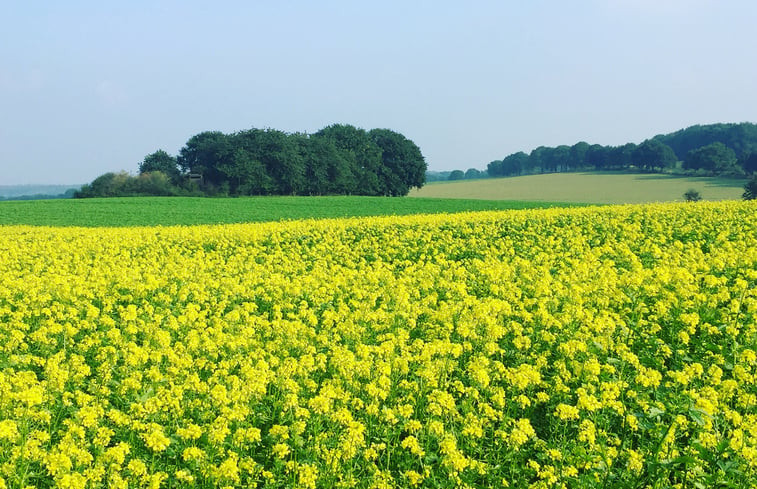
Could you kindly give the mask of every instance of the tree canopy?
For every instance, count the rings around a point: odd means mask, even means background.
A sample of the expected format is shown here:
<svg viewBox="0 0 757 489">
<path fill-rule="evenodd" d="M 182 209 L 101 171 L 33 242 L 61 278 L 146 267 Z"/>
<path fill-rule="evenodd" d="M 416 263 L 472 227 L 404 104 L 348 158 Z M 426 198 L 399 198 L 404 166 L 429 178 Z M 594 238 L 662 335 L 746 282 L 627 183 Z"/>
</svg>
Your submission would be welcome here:
<svg viewBox="0 0 757 489">
<path fill-rule="evenodd" d="M 162 172 L 171 179 L 174 183 L 179 183 L 180 175 L 176 157 L 170 155 L 165 151 L 161 149 L 145 157 L 142 163 L 139 164 L 139 173 L 141 174 L 155 172 Z"/>
<path fill-rule="evenodd" d="M 692 150 L 718 142 L 732 149 L 737 156 L 751 152 L 757 152 L 757 124 L 745 122 L 743 123 L 723 123 L 704 125 L 696 125 L 668 134 L 655 136 L 654 139 L 666 144 L 672 148 L 679 160 L 684 160 L 688 153 Z"/>
<path fill-rule="evenodd" d="M 676 168 L 682 171 L 696 174 L 742 176 L 757 172 L 757 125 L 751 123 L 729 124 L 697 125 L 668 134 L 658 135 L 639 144 L 629 143 L 618 146 L 605 146 L 582 141 L 570 146 L 563 145 L 555 147 L 539 146 L 527 154 L 521 151 L 511 154 L 500 160 L 491 161 L 487 166 L 488 176 L 513 176 L 526 174 L 586 170 L 602 171 L 607 170 L 639 170 L 655 172 Z"/>
<path fill-rule="evenodd" d="M 139 165 L 140 177 L 132 177 L 126 173 L 110 173 L 100 176 L 77 193 L 78 197 L 148 194 L 154 186 L 160 187 L 158 195 L 177 195 L 190 193 L 212 195 L 323 195 L 344 194 L 386 196 L 405 196 L 412 187 L 420 187 L 424 184 L 427 165 L 419 147 L 403 135 L 389 129 L 374 129 L 369 131 L 346 124 L 333 124 L 311 135 L 298 133 L 291 134 L 273 129 L 250 129 L 228 134 L 217 131 L 205 131 L 191 137 L 174 157 L 162 150 L 147 155 Z"/>
<path fill-rule="evenodd" d="M 736 169 L 737 157 L 733 150 L 722 143 L 717 142 L 689 151 L 683 164 L 683 168 L 697 170 L 702 169 L 722 173 L 731 171 Z"/>
<path fill-rule="evenodd" d="M 631 157 L 635 164 L 643 169 L 652 171 L 659 170 L 669 167 L 676 163 L 677 159 L 675 154 L 669 146 L 655 139 L 650 139 L 645 141 L 633 150 Z"/>
<path fill-rule="evenodd" d="M 381 162 L 379 176 L 383 183 L 383 192 L 387 195 L 397 196 L 402 195 L 407 195 L 411 187 L 422 187 L 425 182 L 426 163 L 420 149 L 403 135 L 388 129 L 373 129 L 368 134 L 369 138 L 381 151 Z"/>
</svg>

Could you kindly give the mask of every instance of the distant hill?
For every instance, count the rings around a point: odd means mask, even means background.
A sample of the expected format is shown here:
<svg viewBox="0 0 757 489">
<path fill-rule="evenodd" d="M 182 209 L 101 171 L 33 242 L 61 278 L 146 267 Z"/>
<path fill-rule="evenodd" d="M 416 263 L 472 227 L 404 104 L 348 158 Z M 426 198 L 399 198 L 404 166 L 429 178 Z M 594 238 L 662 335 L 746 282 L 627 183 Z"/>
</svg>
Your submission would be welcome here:
<svg viewBox="0 0 757 489">
<path fill-rule="evenodd" d="M 72 197 L 73 191 L 78 190 L 82 185 L 0 185 L 0 199 L 5 200 L 27 200 L 57 198 L 68 198 Z"/>
</svg>

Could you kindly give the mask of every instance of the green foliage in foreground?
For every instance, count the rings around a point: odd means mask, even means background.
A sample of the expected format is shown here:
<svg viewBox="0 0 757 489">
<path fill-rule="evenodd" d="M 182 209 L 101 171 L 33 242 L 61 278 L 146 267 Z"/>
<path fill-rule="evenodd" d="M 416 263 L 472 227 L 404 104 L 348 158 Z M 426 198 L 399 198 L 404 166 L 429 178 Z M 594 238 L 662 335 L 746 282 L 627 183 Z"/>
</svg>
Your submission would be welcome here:
<svg viewBox="0 0 757 489">
<path fill-rule="evenodd" d="M 131 226 L 215 224 L 273 221 L 292 219 L 325 218 L 433 213 L 448 213 L 470 211 L 537 208 L 575 205 L 544 202 L 501 201 L 454 199 L 417 199 L 382 197 L 339 196 L 317 197 L 285 197 L 214 198 L 174 197 L 113 198 L 74 200 L 53 200 L 29 202 L 0 202 L 0 225 L 15 224 L 61 226 Z"/>
</svg>

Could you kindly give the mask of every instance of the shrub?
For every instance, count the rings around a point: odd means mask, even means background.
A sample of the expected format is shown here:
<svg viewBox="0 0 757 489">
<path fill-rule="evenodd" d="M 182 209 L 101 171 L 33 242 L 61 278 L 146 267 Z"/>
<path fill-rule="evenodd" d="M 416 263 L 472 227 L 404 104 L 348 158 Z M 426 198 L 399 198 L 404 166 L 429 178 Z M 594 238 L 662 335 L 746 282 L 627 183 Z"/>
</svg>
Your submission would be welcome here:
<svg viewBox="0 0 757 489">
<path fill-rule="evenodd" d="M 116 173 L 110 172 L 98 177 L 89 184 L 85 184 L 81 189 L 74 194 L 74 198 L 105 197 L 146 196 L 166 196 L 181 195 L 185 192 L 180 188 L 173 185 L 169 176 L 160 171 L 145 172 L 135 177 L 124 171 Z"/>
<path fill-rule="evenodd" d="M 684 197 L 687 202 L 696 202 L 702 200 L 702 196 L 701 196 L 700 192 L 694 189 L 690 189 L 684 193 Z"/>
<path fill-rule="evenodd" d="M 745 190 L 742 196 L 744 200 L 752 200 L 757 199 L 757 174 L 754 174 L 750 180 L 745 184 L 744 188 Z"/>
</svg>

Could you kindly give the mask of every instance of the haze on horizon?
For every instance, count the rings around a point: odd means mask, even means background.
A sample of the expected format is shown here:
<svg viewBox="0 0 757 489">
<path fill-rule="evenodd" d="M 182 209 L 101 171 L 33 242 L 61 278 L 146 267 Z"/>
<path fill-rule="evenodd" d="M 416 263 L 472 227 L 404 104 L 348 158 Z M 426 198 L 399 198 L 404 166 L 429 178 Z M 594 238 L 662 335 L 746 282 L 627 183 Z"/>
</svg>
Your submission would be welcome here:
<svg viewBox="0 0 757 489">
<path fill-rule="evenodd" d="M 742 0 L 606 0 L 510 2 L 390 1 L 371 4 L 343 0 L 275 2 L 144 0 L 116 4 L 88 1 L 3 2 L 0 14 L 0 185 L 87 183 L 105 171 L 135 171 L 144 156 L 161 148 L 175 155 L 191 135 L 207 130 L 232 132 L 253 127 L 278 129 L 288 132 L 313 132 L 333 123 L 346 123 L 365 128 L 390 128 L 412 139 L 422 149 L 430 170 L 485 168 L 488 162 L 522 150 L 584 141 L 606 145 L 634 142 L 696 124 L 756 121 L 757 37 L 752 33 L 757 16 L 757 2 Z"/>
</svg>

